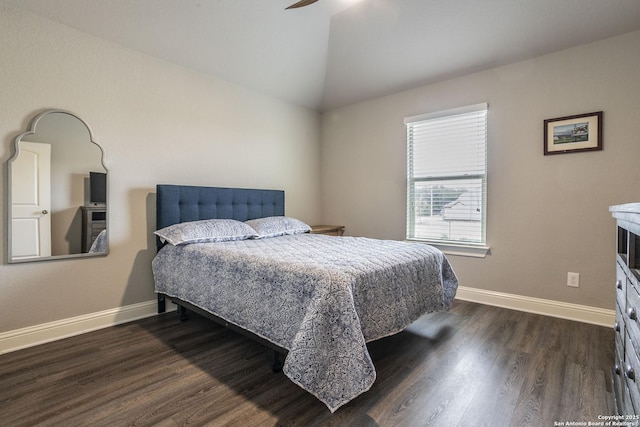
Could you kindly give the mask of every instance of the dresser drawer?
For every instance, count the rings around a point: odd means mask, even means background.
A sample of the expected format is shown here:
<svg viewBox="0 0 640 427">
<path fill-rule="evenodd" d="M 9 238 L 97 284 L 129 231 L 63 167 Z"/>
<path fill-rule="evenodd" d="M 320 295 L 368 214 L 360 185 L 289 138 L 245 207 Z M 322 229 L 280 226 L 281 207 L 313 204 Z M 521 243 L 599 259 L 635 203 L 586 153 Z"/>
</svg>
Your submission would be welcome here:
<svg viewBox="0 0 640 427">
<path fill-rule="evenodd" d="M 636 404 L 632 400 L 632 398 L 627 387 L 623 387 L 622 408 L 621 414 L 628 415 L 635 415 L 638 413 L 635 409 Z"/>
<path fill-rule="evenodd" d="M 624 312 L 623 318 L 626 325 L 626 334 L 627 334 L 634 346 L 640 343 L 640 325 L 638 321 L 640 317 L 640 296 L 634 287 L 627 285 L 627 293 L 626 308 Z M 636 348 L 632 346 L 625 348 L 630 349 Z"/>
<path fill-rule="evenodd" d="M 625 346 L 627 350 L 625 357 L 623 368 L 623 372 L 632 402 L 640 402 L 640 362 L 637 354 L 631 341 L 633 339 L 628 333 L 625 342 Z M 626 408 L 627 412 L 628 408 Z"/>
<path fill-rule="evenodd" d="M 616 351 L 622 360 L 623 359 L 624 351 L 624 345 L 626 329 L 624 318 L 625 315 L 621 307 L 617 305 L 615 315 L 616 315 L 614 327 L 615 337 Z"/>
<path fill-rule="evenodd" d="M 623 370 L 624 369 L 624 365 L 620 354 L 616 354 L 615 359 L 615 365 L 613 370 L 612 379 L 614 391 L 615 407 L 617 414 L 622 414 L 626 411 L 624 409 L 627 404 L 625 400 L 625 393 L 628 395 L 626 388 L 626 381 Z"/>
<path fill-rule="evenodd" d="M 616 263 L 616 280 L 615 284 L 616 292 L 616 300 L 622 311 L 625 311 L 626 289 L 628 284 L 627 279 L 624 268 L 618 263 Z"/>
</svg>

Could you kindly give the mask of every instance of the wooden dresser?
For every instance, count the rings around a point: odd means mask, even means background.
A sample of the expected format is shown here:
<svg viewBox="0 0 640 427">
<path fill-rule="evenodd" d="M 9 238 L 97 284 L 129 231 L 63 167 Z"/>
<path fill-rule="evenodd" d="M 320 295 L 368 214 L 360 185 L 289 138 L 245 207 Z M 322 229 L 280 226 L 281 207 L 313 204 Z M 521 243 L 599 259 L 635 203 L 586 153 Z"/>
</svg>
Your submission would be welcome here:
<svg viewBox="0 0 640 427">
<path fill-rule="evenodd" d="M 617 224 L 616 284 L 616 319 L 614 327 L 616 332 L 615 341 L 616 346 L 613 381 L 616 409 L 620 415 L 629 415 L 640 414 L 640 324 L 638 320 L 640 313 L 640 203 L 611 206 L 609 209 Z"/>
</svg>

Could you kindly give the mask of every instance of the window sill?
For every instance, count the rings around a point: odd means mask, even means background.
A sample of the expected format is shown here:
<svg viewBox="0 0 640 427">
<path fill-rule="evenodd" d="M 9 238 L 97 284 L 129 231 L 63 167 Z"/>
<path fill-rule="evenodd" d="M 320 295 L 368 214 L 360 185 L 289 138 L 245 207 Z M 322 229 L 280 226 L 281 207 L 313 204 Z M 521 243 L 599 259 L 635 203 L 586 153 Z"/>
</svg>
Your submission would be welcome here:
<svg viewBox="0 0 640 427">
<path fill-rule="evenodd" d="M 485 258 L 490 252 L 490 247 L 481 245 L 470 245 L 446 243 L 414 239 L 407 239 L 407 241 L 411 242 L 427 244 L 437 248 L 447 255 L 465 256 L 479 258 Z"/>
</svg>

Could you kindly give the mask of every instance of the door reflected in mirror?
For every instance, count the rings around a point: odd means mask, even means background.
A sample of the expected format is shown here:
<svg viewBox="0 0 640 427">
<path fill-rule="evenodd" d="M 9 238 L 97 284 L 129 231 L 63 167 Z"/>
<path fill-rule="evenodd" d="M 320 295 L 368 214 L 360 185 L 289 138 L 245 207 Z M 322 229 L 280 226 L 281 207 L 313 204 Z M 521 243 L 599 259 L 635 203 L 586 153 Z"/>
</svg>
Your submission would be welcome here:
<svg viewBox="0 0 640 427">
<path fill-rule="evenodd" d="M 8 161 L 9 183 L 8 211 L 10 215 L 8 241 L 9 263 L 103 255 L 108 254 L 107 223 L 107 171 L 104 165 L 102 147 L 94 141 L 90 127 L 75 114 L 62 110 L 48 110 L 36 116 L 31 123 L 30 130 L 16 137 L 13 157 Z"/>
</svg>

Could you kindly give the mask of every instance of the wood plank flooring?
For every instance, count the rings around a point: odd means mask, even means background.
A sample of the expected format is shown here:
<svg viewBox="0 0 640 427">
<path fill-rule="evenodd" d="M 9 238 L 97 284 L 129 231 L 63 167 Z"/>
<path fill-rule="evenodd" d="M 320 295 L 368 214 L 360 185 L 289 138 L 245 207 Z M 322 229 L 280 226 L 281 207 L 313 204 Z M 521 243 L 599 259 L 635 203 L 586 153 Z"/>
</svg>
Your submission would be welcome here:
<svg viewBox="0 0 640 427">
<path fill-rule="evenodd" d="M 272 373 L 267 351 L 255 343 L 208 320 L 192 315 L 188 322 L 180 322 L 174 312 L 14 352 L 0 356 L 0 425 L 9 426 L 221 426 L 553 426 L 566 421 L 598 421 L 598 415 L 614 415 L 610 368 L 613 363 L 614 334 L 612 329 L 465 302 L 457 301 L 450 312 L 425 315 L 402 333 L 368 345 L 377 371 L 377 380 L 371 389 L 333 414 L 318 400 L 288 380 L 285 375 Z"/>
</svg>

